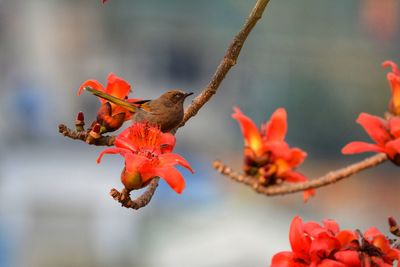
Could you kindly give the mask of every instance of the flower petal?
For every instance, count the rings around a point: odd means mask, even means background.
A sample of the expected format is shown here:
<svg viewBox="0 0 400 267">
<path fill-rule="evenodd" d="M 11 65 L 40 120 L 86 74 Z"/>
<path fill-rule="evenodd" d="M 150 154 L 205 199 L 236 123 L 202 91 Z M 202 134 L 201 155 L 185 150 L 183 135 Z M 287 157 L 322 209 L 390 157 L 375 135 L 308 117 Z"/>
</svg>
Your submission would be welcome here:
<svg viewBox="0 0 400 267">
<path fill-rule="evenodd" d="M 129 127 L 127 128 L 122 131 L 121 132 L 118 136 L 117 138 L 121 137 L 128 138 L 129 138 L 130 133 L 131 131 L 131 127 Z"/>
<path fill-rule="evenodd" d="M 280 252 L 274 255 L 272 258 L 270 267 L 291 267 L 295 266 L 295 263 L 293 259 L 293 254 L 292 252 L 284 251 L 285 252 Z"/>
<path fill-rule="evenodd" d="M 292 148 L 290 151 L 290 159 L 288 162 L 291 167 L 296 167 L 303 163 L 306 157 L 307 157 L 307 153 L 304 151 L 298 148 Z"/>
<path fill-rule="evenodd" d="M 340 244 L 338 240 L 333 237 L 326 234 L 317 237 L 313 239 L 313 240 L 310 247 L 310 252 L 311 258 L 313 261 L 317 261 L 319 259 L 328 257 L 331 253 L 331 252 L 340 248 Z"/>
<path fill-rule="evenodd" d="M 338 223 L 336 221 L 329 219 L 325 220 L 323 220 L 323 223 L 326 229 L 330 231 L 332 234 L 336 235 L 340 230 Z"/>
<path fill-rule="evenodd" d="M 281 178 L 288 182 L 306 182 L 308 179 L 303 175 L 297 172 L 291 171 L 286 171 Z M 315 196 L 316 192 L 315 189 L 309 189 L 304 191 L 303 192 L 303 196 L 304 202 L 307 202 L 310 197 Z"/>
<path fill-rule="evenodd" d="M 261 135 L 257 127 L 251 119 L 243 114 L 239 108 L 235 107 L 234 108 L 234 113 L 232 114 L 232 118 L 237 120 L 239 123 L 244 138 L 245 146 L 249 146 L 257 155 L 261 155 L 263 152 L 263 147 Z"/>
<path fill-rule="evenodd" d="M 379 236 L 383 236 L 383 234 L 380 230 L 375 227 L 371 227 L 369 228 L 364 232 L 364 236 L 367 240 L 371 241 L 374 237 Z"/>
<path fill-rule="evenodd" d="M 389 121 L 389 126 L 390 132 L 394 138 L 400 138 L 400 117 L 391 117 Z"/>
<path fill-rule="evenodd" d="M 357 251 L 347 250 L 345 251 L 339 251 L 334 254 L 335 259 L 340 262 L 341 262 L 346 265 L 344 266 L 353 267 L 357 267 L 361 266 L 360 257 Z"/>
<path fill-rule="evenodd" d="M 184 167 L 190 171 L 190 172 L 194 173 L 194 172 L 189 164 L 183 157 L 178 154 L 168 153 L 164 154 L 159 155 L 159 165 L 163 167 L 172 167 L 178 164 Z"/>
<path fill-rule="evenodd" d="M 284 141 L 267 141 L 269 142 L 265 142 L 264 147 L 266 151 L 270 151 L 272 154 L 273 160 L 275 161 L 279 159 L 281 159 L 285 161 L 290 161 L 291 159 L 292 153 L 291 149 L 288 144 Z"/>
<path fill-rule="evenodd" d="M 342 149 L 342 154 L 354 154 L 368 152 L 382 152 L 386 151 L 382 147 L 375 144 L 366 143 L 366 142 L 355 141 L 348 144 L 344 147 Z"/>
<path fill-rule="evenodd" d="M 290 182 L 298 183 L 299 182 L 306 182 L 308 179 L 303 175 L 297 172 L 293 171 L 286 171 L 281 178 L 283 178 L 285 181 Z"/>
<path fill-rule="evenodd" d="M 82 92 L 85 87 L 90 87 L 96 90 L 104 92 L 105 91 L 103 85 L 101 83 L 96 80 L 95 80 L 91 79 L 93 80 L 88 80 L 83 83 L 79 88 L 77 93 L 78 97 Z M 98 99 L 102 100 L 101 98 Z"/>
<path fill-rule="evenodd" d="M 326 229 L 325 229 L 318 223 L 314 221 L 304 222 L 302 228 L 304 232 L 305 233 L 311 237 L 313 238 L 320 234 L 320 233 L 325 232 L 326 232 Z"/>
<path fill-rule="evenodd" d="M 176 143 L 176 139 L 175 136 L 169 133 L 163 133 L 160 135 L 161 153 L 168 153 L 172 152 Z"/>
<path fill-rule="evenodd" d="M 133 126 L 131 126 L 127 128 L 120 133 L 115 140 L 114 145 L 117 147 L 127 149 L 133 151 L 131 152 L 136 152 L 138 149 L 137 145 L 129 138 L 131 133 L 132 127 Z"/>
<path fill-rule="evenodd" d="M 390 67 L 392 68 L 392 72 L 395 74 L 400 75 L 400 72 L 398 67 L 397 64 L 392 61 L 388 60 L 386 62 L 385 60 L 382 64 L 382 67 Z"/>
<path fill-rule="evenodd" d="M 134 142 L 132 142 L 129 138 L 122 136 L 117 136 L 117 138 L 115 140 L 114 145 L 117 147 L 127 149 L 133 152 L 136 152 L 138 149 Z"/>
<path fill-rule="evenodd" d="M 289 233 L 289 238 L 291 246 L 293 252 L 300 253 L 308 254 L 310 247 L 311 241 L 310 237 L 304 235 L 303 228 L 303 224 L 302 220 L 299 216 L 295 216 L 291 223 Z"/>
<path fill-rule="evenodd" d="M 394 111 L 394 114 L 399 115 L 398 112 L 400 112 L 400 76 L 392 73 L 388 73 L 387 76 L 391 89 L 392 96 L 390 104 L 392 106 L 389 108 L 393 109 L 390 111 Z"/>
<path fill-rule="evenodd" d="M 107 88 L 106 86 L 105 92 L 113 96 L 117 97 L 121 99 L 125 99 L 125 97 L 129 94 L 131 86 L 126 81 L 112 73 L 110 73 L 107 79 L 108 81 Z"/>
<path fill-rule="evenodd" d="M 150 179 L 157 176 L 163 178 L 171 188 L 179 194 L 181 194 L 183 191 L 185 187 L 185 181 L 183 177 L 179 171 L 172 167 L 165 167 L 163 168 L 153 168 L 148 170 L 147 172 L 143 173 L 143 181 L 145 182 Z"/>
<path fill-rule="evenodd" d="M 270 119 L 267 123 L 265 127 L 265 137 L 266 141 L 284 141 L 287 131 L 287 114 L 285 109 L 283 108 L 279 108 L 271 115 Z"/>
<path fill-rule="evenodd" d="M 367 113 L 361 113 L 358 118 L 357 121 L 364 129 L 371 138 L 373 140 L 379 145 L 383 145 L 391 139 L 388 129 L 387 121 L 379 117 L 371 115 Z"/>
<path fill-rule="evenodd" d="M 146 169 L 149 166 L 151 166 L 151 160 L 147 157 L 132 153 L 132 152 L 128 150 L 126 150 L 130 152 L 124 154 L 125 160 L 125 167 L 127 171 L 131 173 L 138 172 L 143 176 L 145 175 Z M 142 179 L 143 183 L 147 181 L 148 180 Z"/>
<path fill-rule="evenodd" d="M 394 160 L 396 156 L 400 154 L 400 138 L 397 139 L 392 141 L 391 141 L 386 144 L 385 151 L 389 157 L 390 159 Z"/>
<path fill-rule="evenodd" d="M 348 230 L 341 230 L 336 236 L 336 237 L 339 241 L 340 242 L 342 247 L 344 247 L 349 246 L 351 242 L 358 239 L 358 238 L 355 232 Z"/>
<path fill-rule="evenodd" d="M 126 154 L 131 153 L 132 153 L 131 151 L 123 148 L 108 148 L 104 150 L 103 150 L 100 154 L 97 159 L 97 163 L 100 163 L 102 158 L 105 154 L 120 154 L 125 157 Z"/>
<path fill-rule="evenodd" d="M 329 259 L 325 259 L 321 261 L 318 265 L 318 267 L 350 267 L 340 262 Z"/>
</svg>

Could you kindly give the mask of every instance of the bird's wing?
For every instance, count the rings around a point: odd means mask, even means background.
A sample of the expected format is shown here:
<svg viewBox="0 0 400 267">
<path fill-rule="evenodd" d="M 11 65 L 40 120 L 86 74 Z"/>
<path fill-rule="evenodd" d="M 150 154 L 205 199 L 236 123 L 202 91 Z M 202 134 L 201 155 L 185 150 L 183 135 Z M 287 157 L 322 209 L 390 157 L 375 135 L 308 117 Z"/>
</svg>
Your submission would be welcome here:
<svg viewBox="0 0 400 267">
<path fill-rule="evenodd" d="M 151 106 L 151 100 L 143 100 L 143 103 L 140 104 L 140 108 L 147 112 L 151 113 L 153 114 L 155 110 L 154 111 L 154 106 Z"/>
<path fill-rule="evenodd" d="M 114 105 L 120 106 L 124 108 L 133 113 L 137 111 L 138 107 L 128 102 L 118 98 L 111 95 L 94 89 L 90 87 L 85 87 L 84 89 L 92 94 L 104 99 L 105 99 L 110 102 L 116 104 Z"/>
<path fill-rule="evenodd" d="M 152 100 L 138 100 L 136 101 L 129 101 L 129 103 L 139 105 L 140 106 Z"/>
</svg>

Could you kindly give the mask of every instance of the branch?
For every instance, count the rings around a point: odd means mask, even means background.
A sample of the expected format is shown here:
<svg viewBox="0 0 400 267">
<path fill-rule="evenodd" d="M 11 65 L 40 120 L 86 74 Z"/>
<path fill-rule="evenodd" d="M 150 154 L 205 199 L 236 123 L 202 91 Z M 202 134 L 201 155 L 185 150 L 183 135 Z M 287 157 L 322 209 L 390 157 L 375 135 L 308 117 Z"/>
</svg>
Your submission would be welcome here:
<svg viewBox="0 0 400 267">
<path fill-rule="evenodd" d="M 114 188 L 110 190 L 110 195 L 124 207 L 129 208 L 131 208 L 137 210 L 147 205 L 151 200 L 154 194 L 157 187 L 158 187 L 159 177 L 155 177 L 150 183 L 147 187 L 146 191 L 140 196 L 137 198 L 133 200 L 130 197 L 130 191 L 125 188 L 120 192 Z"/>
<path fill-rule="evenodd" d="M 213 167 L 222 174 L 229 177 L 233 180 L 242 183 L 251 187 L 257 192 L 268 196 L 272 196 L 289 194 L 310 189 L 313 189 L 329 185 L 369 168 L 376 166 L 384 162 L 388 159 L 386 154 L 381 153 L 356 163 L 335 171 L 330 172 L 318 178 L 306 182 L 298 183 L 284 183 L 276 185 L 264 186 L 259 183 L 256 177 L 249 176 L 235 171 L 218 160 L 213 163 Z"/>
<path fill-rule="evenodd" d="M 245 41 L 252 30 L 258 21 L 261 17 L 266 7 L 270 0 L 258 0 L 252 10 L 243 27 L 234 38 L 231 43 L 226 52 L 224 57 L 220 63 L 210 82 L 206 88 L 195 98 L 193 100 L 190 106 L 186 109 L 183 121 L 178 128 L 184 126 L 187 121 L 198 113 L 205 103 L 209 101 L 211 97 L 215 94 L 224 78 L 230 69 L 236 64 L 237 60 Z"/>
<path fill-rule="evenodd" d="M 86 131 L 74 131 L 70 129 L 65 125 L 60 123 L 59 128 L 59 133 L 63 134 L 65 136 L 75 140 L 80 140 L 90 145 L 101 146 L 113 146 L 116 137 L 114 136 L 101 136 L 97 139 L 94 139 L 90 138 L 90 130 Z"/>
</svg>

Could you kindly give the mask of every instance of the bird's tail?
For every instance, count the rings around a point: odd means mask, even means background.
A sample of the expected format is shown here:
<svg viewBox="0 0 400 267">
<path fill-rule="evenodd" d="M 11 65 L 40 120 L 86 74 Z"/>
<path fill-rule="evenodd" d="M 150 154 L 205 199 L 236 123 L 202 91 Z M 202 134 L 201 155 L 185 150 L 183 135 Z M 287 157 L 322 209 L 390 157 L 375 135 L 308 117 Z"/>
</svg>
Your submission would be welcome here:
<svg viewBox="0 0 400 267">
<path fill-rule="evenodd" d="M 128 102 L 118 98 L 111 95 L 94 89 L 90 87 L 86 87 L 83 89 L 94 95 L 104 99 L 118 106 L 120 106 L 124 108 L 133 113 L 137 111 L 138 107 Z"/>
</svg>

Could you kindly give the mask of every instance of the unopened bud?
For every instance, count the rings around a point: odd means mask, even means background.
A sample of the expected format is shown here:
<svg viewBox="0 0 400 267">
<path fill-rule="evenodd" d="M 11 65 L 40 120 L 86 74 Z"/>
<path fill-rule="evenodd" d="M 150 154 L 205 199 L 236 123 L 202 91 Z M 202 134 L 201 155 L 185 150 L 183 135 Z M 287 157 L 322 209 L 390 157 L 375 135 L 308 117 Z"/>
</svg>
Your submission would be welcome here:
<svg viewBox="0 0 400 267">
<path fill-rule="evenodd" d="M 90 144 L 94 141 L 100 138 L 101 136 L 100 131 L 101 127 L 100 124 L 96 123 L 95 125 L 94 123 L 92 130 L 90 131 L 88 137 L 87 135 L 86 143 Z"/>
<path fill-rule="evenodd" d="M 93 128 L 92 131 L 92 132 L 96 133 L 100 133 L 101 125 L 97 123 L 96 123 Z"/>
<path fill-rule="evenodd" d="M 80 112 L 78 112 L 76 120 L 79 121 L 84 121 L 84 114 L 81 110 Z"/>
<path fill-rule="evenodd" d="M 85 123 L 84 122 L 84 114 L 81 110 L 80 112 L 78 112 L 75 123 L 76 129 L 76 131 L 80 132 L 85 130 L 84 129 L 83 127 Z"/>
<path fill-rule="evenodd" d="M 400 237 L 400 231 L 399 226 L 396 221 L 393 217 L 389 217 L 388 220 L 388 221 L 390 228 L 390 232 L 395 235 Z"/>
<path fill-rule="evenodd" d="M 97 113 L 97 117 L 96 119 L 97 123 L 101 123 L 100 124 L 105 127 L 101 130 L 101 133 L 110 132 L 117 130 L 121 127 L 125 120 L 125 112 L 122 112 L 111 116 L 112 112 L 112 108 L 110 103 L 106 101 L 100 108 Z"/>
</svg>

